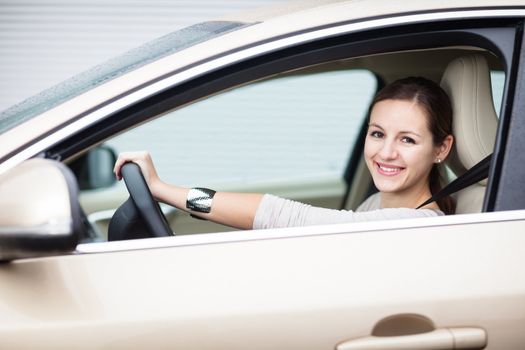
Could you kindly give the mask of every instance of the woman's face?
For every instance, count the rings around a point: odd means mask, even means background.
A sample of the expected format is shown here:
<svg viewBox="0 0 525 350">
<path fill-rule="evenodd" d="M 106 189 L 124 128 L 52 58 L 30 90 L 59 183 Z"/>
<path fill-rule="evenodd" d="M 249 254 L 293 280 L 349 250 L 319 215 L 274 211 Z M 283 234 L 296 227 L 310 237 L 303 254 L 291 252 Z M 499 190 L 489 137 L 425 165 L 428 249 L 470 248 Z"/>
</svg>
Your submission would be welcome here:
<svg viewBox="0 0 525 350">
<path fill-rule="evenodd" d="M 399 100 L 384 100 L 375 104 L 371 112 L 370 122 L 366 139 L 364 153 L 367 165 L 378 190 L 385 193 L 408 194 L 412 193 L 419 194 L 428 190 L 428 178 L 431 168 L 440 154 L 440 147 L 434 147 L 433 138 L 427 124 L 427 116 L 423 109 L 413 101 Z"/>
</svg>

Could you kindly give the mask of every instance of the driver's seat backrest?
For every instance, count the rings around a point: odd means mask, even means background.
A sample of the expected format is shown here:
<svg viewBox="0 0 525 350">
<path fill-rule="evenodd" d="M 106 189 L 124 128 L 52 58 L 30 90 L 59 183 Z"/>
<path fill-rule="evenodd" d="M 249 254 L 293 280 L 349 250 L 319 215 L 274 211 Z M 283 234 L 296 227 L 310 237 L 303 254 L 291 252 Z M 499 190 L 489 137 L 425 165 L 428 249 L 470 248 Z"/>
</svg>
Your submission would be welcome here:
<svg viewBox="0 0 525 350">
<path fill-rule="evenodd" d="M 441 82 L 441 86 L 448 94 L 451 100 L 453 112 L 453 134 L 455 138 L 454 147 L 446 163 L 458 177 L 488 155 L 492 153 L 497 130 L 498 118 L 493 105 L 490 72 L 486 59 L 481 54 L 472 54 L 459 57 L 450 62 L 443 75 Z M 486 188 L 486 179 L 461 191 L 456 194 L 456 214 L 480 212 L 481 211 Z"/>
</svg>

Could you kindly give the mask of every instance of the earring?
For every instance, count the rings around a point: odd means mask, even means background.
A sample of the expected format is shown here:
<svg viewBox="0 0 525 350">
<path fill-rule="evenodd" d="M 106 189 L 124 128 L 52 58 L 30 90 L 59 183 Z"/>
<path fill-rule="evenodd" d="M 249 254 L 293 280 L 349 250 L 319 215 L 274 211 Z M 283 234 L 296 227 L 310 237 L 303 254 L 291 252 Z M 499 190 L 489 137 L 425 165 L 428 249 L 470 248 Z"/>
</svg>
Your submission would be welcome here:
<svg viewBox="0 0 525 350">
<path fill-rule="evenodd" d="M 439 165 L 442 161 L 440 158 L 437 158 L 436 161 Z"/>
</svg>

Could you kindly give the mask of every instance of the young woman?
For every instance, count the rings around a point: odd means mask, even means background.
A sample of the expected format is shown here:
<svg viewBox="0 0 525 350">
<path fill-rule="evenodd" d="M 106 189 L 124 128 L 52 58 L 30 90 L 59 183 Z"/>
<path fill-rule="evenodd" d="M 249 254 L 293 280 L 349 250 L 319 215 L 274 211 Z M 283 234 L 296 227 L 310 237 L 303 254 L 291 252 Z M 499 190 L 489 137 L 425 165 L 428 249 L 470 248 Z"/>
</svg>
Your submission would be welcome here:
<svg viewBox="0 0 525 350">
<path fill-rule="evenodd" d="M 414 209 L 440 189 L 439 166 L 447 157 L 453 144 L 452 127 L 452 108 L 448 97 L 438 84 L 424 78 L 411 77 L 396 81 L 382 89 L 375 97 L 370 107 L 368 131 L 365 142 L 364 156 L 375 185 L 379 192 L 371 196 L 355 211 L 319 208 L 266 194 L 217 192 L 204 188 L 189 189 L 161 182 L 148 152 L 126 152 L 119 155 L 114 169 L 117 179 L 121 179 L 120 167 L 127 162 L 134 162 L 138 164 L 155 199 L 211 221 L 242 229 L 282 227 L 431 216 L 451 214 L 454 210 L 451 198 L 445 198 L 419 209 Z"/>
</svg>

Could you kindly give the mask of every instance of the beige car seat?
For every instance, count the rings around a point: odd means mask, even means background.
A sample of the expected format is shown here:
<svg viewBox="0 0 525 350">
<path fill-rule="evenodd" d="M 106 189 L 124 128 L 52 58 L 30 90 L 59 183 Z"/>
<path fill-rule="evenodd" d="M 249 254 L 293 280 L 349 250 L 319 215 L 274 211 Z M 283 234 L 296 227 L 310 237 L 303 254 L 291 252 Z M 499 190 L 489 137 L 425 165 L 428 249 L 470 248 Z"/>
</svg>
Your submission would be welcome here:
<svg viewBox="0 0 525 350">
<path fill-rule="evenodd" d="M 457 58 L 450 62 L 443 75 L 441 85 L 451 99 L 453 111 L 453 133 L 455 137 L 455 145 L 446 163 L 458 177 L 492 152 L 497 130 L 498 118 L 493 105 L 490 72 L 486 59 L 481 54 L 473 54 Z M 466 188 L 456 194 L 457 205 L 456 214 L 481 212 L 487 182 L 485 180 Z"/>
</svg>

